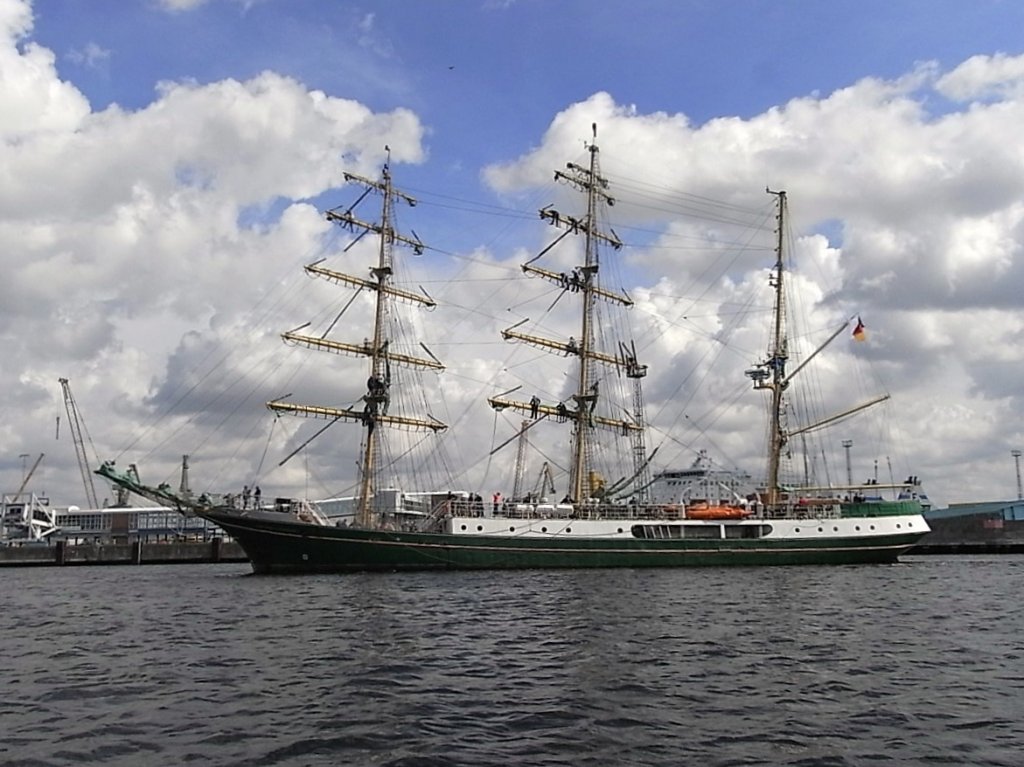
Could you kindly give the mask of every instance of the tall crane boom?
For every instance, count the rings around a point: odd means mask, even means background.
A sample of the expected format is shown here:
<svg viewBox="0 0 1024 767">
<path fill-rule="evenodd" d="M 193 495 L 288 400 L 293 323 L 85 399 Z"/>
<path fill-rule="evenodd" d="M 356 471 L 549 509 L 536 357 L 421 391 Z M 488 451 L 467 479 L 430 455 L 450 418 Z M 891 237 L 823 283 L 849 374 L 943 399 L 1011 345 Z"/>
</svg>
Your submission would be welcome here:
<svg viewBox="0 0 1024 767">
<path fill-rule="evenodd" d="M 84 423 L 80 415 L 70 388 L 69 380 L 65 378 L 60 378 L 59 382 L 62 388 L 63 396 L 76 453 L 86 495 L 86 499 L 92 509 L 98 509 L 99 505 L 94 487 L 90 465 L 86 452 L 83 431 Z"/>
<path fill-rule="evenodd" d="M 31 468 L 25 475 L 21 484 L 17 492 L 14 496 L 15 501 L 19 498 L 25 490 L 30 480 L 44 457 L 44 453 L 40 453 L 38 457 L 33 464 Z"/>
<path fill-rule="evenodd" d="M 523 420 L 521 426 L 514 472 L 514 478 L 512 496 L 512 500 L 521 500 L 523 491 L 522 487 L 523 483 L 526 457 L 526 453 L 528 446 L 528 440 L 527 431 L 530 422 Z"/>
</svg>

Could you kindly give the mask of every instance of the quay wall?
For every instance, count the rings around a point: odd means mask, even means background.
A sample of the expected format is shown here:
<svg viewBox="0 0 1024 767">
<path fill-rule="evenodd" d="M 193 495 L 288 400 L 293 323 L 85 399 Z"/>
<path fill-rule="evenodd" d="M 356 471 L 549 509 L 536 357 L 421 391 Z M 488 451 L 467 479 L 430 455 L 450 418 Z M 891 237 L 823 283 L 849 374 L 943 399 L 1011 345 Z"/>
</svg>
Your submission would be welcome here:
<svg viewBox="0 0 1024 767">
<path fill-rule="evenodd" d="M 246 562 L 247 558 L 239 545 L 232 541 L 216 538 L 208 541 L 196 541 L 148 542 L 141 541 L 88 543 L 74 544 L 59 540 L 50 545 L 28 545 L 0 546 L 0 566 L 134 565 L 157 564 L 187 564 L 229 562 Z"/>
<path fill-rule="evenodd" d="M 911 553 L 920 554 L 1024 554 L 1024 500 L 1011 500 L 954 504 L 948 508 L 931 510 L 925 513 L 925 517 L 932 531 L 923 537 Z"/>
</svg>

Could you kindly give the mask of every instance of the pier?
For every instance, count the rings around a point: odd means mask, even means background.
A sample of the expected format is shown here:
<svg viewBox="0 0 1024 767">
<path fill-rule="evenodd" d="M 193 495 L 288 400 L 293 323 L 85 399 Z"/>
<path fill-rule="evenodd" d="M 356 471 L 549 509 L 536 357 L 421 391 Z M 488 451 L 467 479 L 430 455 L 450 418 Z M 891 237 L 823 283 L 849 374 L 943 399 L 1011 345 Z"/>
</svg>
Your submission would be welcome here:
<svg viewBox="0 0 1024 767">
<path fill-rule="evenodd" d="M 928 510 L 924 515 L 931 529 L 911 552 L 917 554 L 1024 554 L 1024 501 L 1018 500 L 958 503 L 952 504 L 947 508 Z"/>
<path fill-rule="evenodd" d="M 50 544 L 27 543 L 22 545 L 0 546 L 0 567 L 40 566 L 180 564 L 244 562 L 248 559 L 242 549 L 236 542 L 217 537 L 204 541 L 175 541 L 147 542 L 140 540 L 121 542 L 71 543 L 60 539 Z"/>
</svg>

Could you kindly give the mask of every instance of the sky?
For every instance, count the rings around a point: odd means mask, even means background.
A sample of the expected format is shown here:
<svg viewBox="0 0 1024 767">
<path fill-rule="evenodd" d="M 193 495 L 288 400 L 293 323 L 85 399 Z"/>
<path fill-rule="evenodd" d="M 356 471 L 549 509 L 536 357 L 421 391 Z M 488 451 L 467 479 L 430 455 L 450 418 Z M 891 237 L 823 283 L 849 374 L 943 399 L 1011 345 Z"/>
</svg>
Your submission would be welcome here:
<svg viewBox="0 0 1024 767">
<path fill-rule="evenodd" d="M 352 402 L 364 374 L 349 362 L 283 346 L 278 334 L 339 306 L 339 290 L 304 277 L 301 266 L 344 248 L 346 234 L 324 220 L 322 210 L 353 204 L 360 192 L 344 173 L 376 178 L 388 156 L 395 184 L 421 202 L 398 215 L 430 247 L 410 260 L 411 285 L 431 293 L 440 306 L 415 328 L 449 367 L 424 403 L 449 423 L 445 461 L 458 481 L 483 493 L 509 488 L 514 451 L 489 452 L 516 432 L 516 417 L 493 414 L 484 400 L 541 372 L 540 391 L 548 400 L 565 393 L 553 363 L 500 340 L 500 331 L 552 303 L 518 268 L 555 236 L 536 215 L 541 206 L 576 204 L 552 171 L 585 159 L 595 123 L 602 167 L 618 204 L 608 214 L 624 245 L 615 279 L 636 300 L 632 330 L 650 372 L 643 389 L 660 468 L 688 466 L 703 449 L 720 465 L 763 472 L 764 398 L 742 374 L 762 358 L 774 215 L 767 187 L 789 193 L 788 224 L 808 343 L 816 345 L 840 322 L 860 315 L 869 331 L 861 344 L 843 334 L 815 364 L 823 400 L 841 407 L 885 391 L 892 399 L 835 430 L 832 447 L 849 439 L 853 478 L 919 475 L 935 505 L 1018 496 L 1013 450 L 1023 447 L 1024 287 L 1024 42 L 1024 4 L 997 0 L 716 2 L 482 0 L 442 3 L 232 0 L 0 0 L 0 434 L 0 489 L 13 493 L 40 454 L 45 454 L 28 486 L 61 505 L 86 503 L 59 378 L 67 378 L 86 430 L 89 459 L 138 464 L 144 480 L 176 484 L 181 455 L 190 455 L 192 487 L 219 491 L 256 482 L 270 495 L 330 496 L 351 487 L 354 438 L 333 428 L 279 467 L 316 429 L 308 421 L 276 421 L 263 403 L 286 393 L 325 404 Z M 574 326 L 559 306 L 545 332 L 567 337 Z M 846 473 L 840 449 L 831 477 Z"/>
</svg>

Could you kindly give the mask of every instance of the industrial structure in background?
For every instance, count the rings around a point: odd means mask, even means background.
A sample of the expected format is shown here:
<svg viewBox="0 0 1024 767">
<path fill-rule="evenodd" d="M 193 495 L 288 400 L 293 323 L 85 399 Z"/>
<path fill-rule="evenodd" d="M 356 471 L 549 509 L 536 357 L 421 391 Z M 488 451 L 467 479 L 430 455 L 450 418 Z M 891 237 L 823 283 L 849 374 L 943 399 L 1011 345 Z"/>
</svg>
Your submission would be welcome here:
<svg viewBox="0 0 1024 767">
<path fill-rule="evenodd" d="M 1022 485 L 1020 462 L 1021 450 L 1013 448 L 1010 453 L 1014 460 L 1015 466 L 1017 497 L 1015 501 L 987 501 L 950 504 L 948 508 L 930 510 L 924 514 L 932 531 L 923 538 L 918 550 L 923 553 L 936 553 L 959 552 L 965 553 L 1024 552 L 1024 489 Z"/>
<path fill-rule="evenodd" d="M 82 477 L 86 500 L 90 508 L 96 509 L 100 508 L 92 477 L 92 466 L 99 466 L 99 460 L 75 401 L 67 378 L 60 378 L 59 382 L 62 389 L 63 397 L 80 472 Z M 92 450 L 94 460 L 90 460 L 86 452 L 85 440 L 87 439 Z"/>
<path fill-rule="evenodd" d="M 29 484 L 44 457 L 41 453 L 29 469 L 27 465 L 28 454 L 22 454 L 23 476 L 18 491 L 0 496 L 0 545 L 50 544 L 60 542 L 71 545 L 140 542 L 201 541 L 224 535 L 218 528 L 209 522 L 164 506 L 134 505 L 129 491 L 118 487 L 112 506 L 105 497 L 100 503 L 93 479 L 93 470 L 100 462 L 67 378 L 58 378 L 86 501 L 86 505 L 51 506 L 49 498 L 29 491 Z M 183 455 L 179 491 L 183 497 L 190 497 L 189 476 L 189 455 Z M 126 472 L 140 482 L 137 465 L 131 464 Z M 58 416 L 56 438 L 60 440 L 60 420 Z"/>
<path fill-rule="evenodd" d="M 26 470 L 23 462 L 23 477 L 19 487 L 15 493 L 5 494 L 0 499 L 0 540 L 16 539 L 44 541 L 58 530 L 55 511 L 50 508 L 48 499 L 27 490 L 29 483 L 45 455 L 41 452 L 30 469 Z M 23 461 L 29 456 L 24 453 Z"/>
<path fill-rule="evenodd" d="M 1024 488 L 1022 488 L 1022 482 L 1020 464 L 1021 450 L 1016 449 L 1011 450 L 1011 455 L 1014 457 L 1015 463 L 1017 490 L 1017 499 L 1020 500 L 1024 499 Z"/>
</svg>

